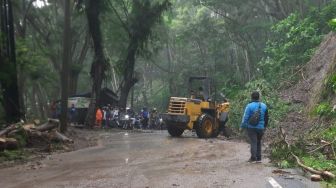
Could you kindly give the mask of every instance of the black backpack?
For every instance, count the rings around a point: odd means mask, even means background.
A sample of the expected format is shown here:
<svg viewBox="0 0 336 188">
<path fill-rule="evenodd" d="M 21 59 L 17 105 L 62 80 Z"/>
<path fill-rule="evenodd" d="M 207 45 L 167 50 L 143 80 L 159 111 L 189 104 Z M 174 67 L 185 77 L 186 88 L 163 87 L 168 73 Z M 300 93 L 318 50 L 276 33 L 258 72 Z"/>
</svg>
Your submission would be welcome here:
<svg viewBox="0 0 336 188">
<path fill-rule="evenodd" d="M 253 112 L 252 116 L 250 117 L 248 123 L 253 126 L 257 126 L 259 124 L 261 113 L 261 105 L 259 101 L 259 106 L 257 110 Z"/>
</svg>

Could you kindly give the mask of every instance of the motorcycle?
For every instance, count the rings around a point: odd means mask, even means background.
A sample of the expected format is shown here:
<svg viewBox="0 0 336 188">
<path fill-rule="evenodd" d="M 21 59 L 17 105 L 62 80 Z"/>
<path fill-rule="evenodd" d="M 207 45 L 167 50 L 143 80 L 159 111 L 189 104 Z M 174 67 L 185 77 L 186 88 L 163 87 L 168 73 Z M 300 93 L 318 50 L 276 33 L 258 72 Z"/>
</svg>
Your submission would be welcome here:
<svg viewBox="0 0 336 188">
<path fill-rule="evenodd" d="M 141 129 L 141 118 L 138 116 L 133 117 L 135 118 L 131 118 L 132 120 L 132 124 L 133 128 L 140 129 Z"/>
<path fill-rule="evenodd" d="M 154 129 L 161 130 L 165 129 L 164 122 L 161 116 L 159 116 L 155 117 L 152 121 L 152 128 Z"/>
<path fill-rule="evenodd" d="M 132 123 L 134 120 L 134 118 L 130 117 L 130 116 L 129 114 L 125 114 L 124 116 L 123 114 L 123 118 L 121 118 L 120 122 L 121 120 L 122 129 L 128 130 L 132 130 L 133 128 L 133 123 Z"/>
<path fill-rule="evenodd" d="M 119 120 L 119 116 L 117 115 L 113 116 L 110 120 L 110 123 L 112 124 L 110 124 L 112 128 L 120 128 L 121 126 L 121 124 Z"/>
</svg>

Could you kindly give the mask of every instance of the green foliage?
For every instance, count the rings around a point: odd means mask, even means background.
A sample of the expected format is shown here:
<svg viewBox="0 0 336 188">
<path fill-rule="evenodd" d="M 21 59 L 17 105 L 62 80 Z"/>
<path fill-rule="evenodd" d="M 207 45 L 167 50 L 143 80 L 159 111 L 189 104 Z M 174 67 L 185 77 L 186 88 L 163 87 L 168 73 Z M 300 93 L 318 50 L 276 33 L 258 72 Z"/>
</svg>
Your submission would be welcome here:
<svg viewBox="0 0 336 188">
<path fill-rule="evenodd" d="M 270 156 L 271 160 L 276 163 L 279 167 L 287 168 L 294 165 L 293 162 L 293 161 L 288 160 L 290 157 L 290 153 L 287 148 L 286 144 L 283 142 L 273 142 L 272 144 L 271 142 L 270 149 L 271 147 Z M 286 163 L 286 165 L 280 164 L 282 163 Z M 285 161 L 287 162 L 282 162 Z"/>
<path fill-rule="evenodd" d="M 269 121 L 269 127 L 275 127 L 280 120 L 286 115 L 288 111 L 292 110 L 292 108 L 296 108 L 296 106 L 290 106 L 280 99 L 276 93 L 275 94 L 274 89 L 266 80 L 260 79 L 262 80 L 257 80 L 247 83 L 244 89 L 239 91 L 234 89 L 234 92 L 228 94 L 228 98 L 230 99 L 231 106 L 230 110 L 230 114 L 229 125 L 236 128 L 240 126 L 242 117 L 244 112 L 245 106 L 250 102 L 251 98 L 250 96 L 253 91 L 259 91 L 261 94 L 261 99 L 268 107 L 269 116 L 271 117 Z"/>
<path fill-rule="evenodd" d="M 271 160 L 279 167 L 282 168 L 291 168 L 295 167 L 296 163 L 296 162 L 291 153 L 292 152 L 298 156 L 300 156 L 304 154 L 305 153 L 303 149 L 302 144 L 299 143 L 301 142 L 298 142 L 293 145 L 292 145 L 290 149 L 288 149 L 287 142 L 286 144 L 283 140 L 275 141 L 275 140 L 271 143 L 270 148 L 271 148 L 270 155 Z"/>
<path fill-rule="evenodd" d="M 328 99 L 328 97 L 333 96 L 336 92 L 336 74 L 332 74 L 326 79 L 325 84 L 325 88 L 322 94 L 324 99 Z"/>
<path fill-rule="evenodd" d="M 336 172 L 336 161 L 334 160 L 329 160 L 323 155 L 319 153 L 318 155 L 313 157 L 314 156 L 308 156 L 302 157 L 302 162 L 303 160 L 304 164 L 318 170 L 327 170 Z"/>
<path fill-rule="evenodd" d="M 336 31 L 336 18 L 333 19 L 328 22 L 328 23 L 332 30 L 335 31 Z"/>
<path fill-rule="evenodd" d="M 291 163 L 286 160 L 282 160 L 282 161 L 278 163 L 278 166 L 281 168 L 289 168 L 293 166 L 290 164 Z"/>
<path fill-rule="evenodd" d="M 28 153 L 23 150 L 6 150 L 1 152 L 0 153 L 0 162 L 8 161 L 19 160 L 23 160 L 28 159 L 26 158 L 30 155 Z"/>
<path fill-rule="evenodd" d="M 302 139 L 295 142 L 288 151 L 287 144 L 282 140 L 271 143 L 270 148 L 271 148 L 270 157 L 272 161 L 282 168 L 291 168 L 297 166 L 295 159 L 291 156 L 290 151 L 297 155 L 304 164 L 317 170 L 325 170 L 330 171 L 335 174 L 336 172 L 336 160 L 332 159 L 334 157 L 332 153 L 326 154 L 322 150 L 318 150 L 312 153 L 310 152 L 311 148 L 306 148 L 306 143 L 305 145 Z M 336 136 L 336 123 L 329 128 L 320 132 L 319 134 L 314 133 L 314 138 L 310 140 L 317 140 L 319 144 L 315 147 L 319 147 L 320 140 L 324 140 L 331 143 L 335 140 Z M 325 183 L 331 186 L 336 186 L 336 181 L 335 181 Z M 336 151 L 336 147 L 335 143 L 331 145 Z"/>
<path fill-rule="evenodd" d="M 266 78 L 271 81 L 274 85 L 278 84 L 280 79 L 295 79 L 292 75 L 288 75 L 289 73 L 293 74 L 298 67 L 299 66 L 309 61 L 314 52 L 316 47 L 320 44 L 323 35 L 329 32 L 334 26 L 336 20 L 330 20 L 336 16 L 336 1 L 333 1 L 321 10 L 321 9 L 312 9 L 307 16 L 303 18 L 297 13 L 292 14 L 285 19 L 280 21 L 271 28 L 272 34 L 272 38 L 267 43 L 265 50 L 266 56 L 259 62 L 259 66 L 262 70 Z"/>
<path fill-rule="evenodd" d="M 319 115 L 317 116 L 322 116 L 329 117 L 335 114 L 332 110 L 332 108 L 329 103 L 324 102 L 322 103 L 317 106 L 316 107 L 314 110 L 314 114 Z"/>
<path fill-rule="evenodd" d="M 331 75 L 327 82 L 327 87 L 331 89 L 335 92 L 336 92 L 336 74 L 332 74 L 334 75 Z"/>
<path fill-rule="evenodd" d="M 323 131 L 321 135 L 322 135 L 321 138 L 328 141 L 332 142 L 336 137 L 336 124 L 334 124 L 334 125 L 327 129 Z"/>
<path fill-rule="evenodd" d="M 19 147 L 23 147 L 26 146 L 27 142 L 28 136 L 25 130 L 22 127 L 17 130 L 19 131 L 15 133 L 14 138 L 18 141 L 19 145 Z"/>
<path fill-rule="evenodd" d="M 263 71 L 265 75 L 269 80 L 273 80 L 273 85 L 280 79 L 274 79 L 275 76 L 281 76 L 279 77 L 288 76 L 288 68 L 294 67 L 301 64 L 305 63 L 309 60 L 313 53 L 316 46 L 320 43 L 321 39 L 321 35 L 318 31 L 317 24 L 313 22 L 311 18 L 306 18 L 302 20 L 298 14 L 291 14 L 290 16 L 276 24 L 276 25 L 272 27 L 272 31 L 274 34 L 274 38 L 267 42 L 267 46 L 265 50 L 267 57 L 262 60 L 259 64 Z"/>
</svg>

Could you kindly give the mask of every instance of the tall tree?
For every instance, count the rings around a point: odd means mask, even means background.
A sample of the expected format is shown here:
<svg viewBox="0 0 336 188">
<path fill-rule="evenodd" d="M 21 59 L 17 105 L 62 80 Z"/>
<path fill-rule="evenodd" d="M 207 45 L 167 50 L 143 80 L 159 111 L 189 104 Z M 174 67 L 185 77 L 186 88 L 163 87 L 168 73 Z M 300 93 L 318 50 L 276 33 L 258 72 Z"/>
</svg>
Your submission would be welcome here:
<svg viewBox="0 0 336 188">
<path fill-rule="evenodd" d="M 70 7 L 70 0 L 64 0 L 64 22 L 63 43 L 63 60 L 62 67 L 61 88 L 61 124 L 60 128 L 61 132 L 65 132 L 67 129 L 67 123 L 68 99 L 69 71 L 69 67 L 71 59 L 71 35 L 70 30 L 71 26 Z"/>
<path fill-rule="evenodd" d="M 1 28 L 1 36 L 0 40 L 1 44 L 0 49 L 0 83 L 3 97 L 1 101 L 4 107 L 6 115 L 6 122 L 15 122 L 19 121 L 22 116 L 20 108 L 19 95 L 18 85 L 17 81 L 16 58 L 15 51 L 14 28 L 13 19 L 12 4 L 11 0 L 1 0 L 0 14 Z"/>
<path fill-rule="evenodd" d="M 124 28 L 128 34 L 129 38 L 126 54 L 120 64 L 122 72 L 123 78 L 120 85 L 120 94 L 119 107 L 126 107 L 129 93 L 131 89 L 138 80 L 139 79 L 135 77 L 134 73 L 136 57 L 140 50 L 145 48 L 149 38 L 156 23 L 160 20 L 161 16 L 166 9 L 170 6 L 170 1 L 166 0 L 159 2 L 155 2 L 148 0 L 133 0 L 130 13 L 126 13 L 127 17 L 125 22 L 122 20 L 120 15 L 112 3 L 112 8 L 115 14 L 117 14 Z M 122 9 L 125 11 L 126 9 Z"/>
<path fill-rule="evenodd" d="M 103 44 L 99 18 L 101 9 L 104 0 L 88 0 L 86 8 L 86 12 L 87 16 L 89 32 L 93 42 L 94 52 L 94 60 L 91 66 L 91 77 L 93 81 L 91 96 L 92 100 L 88 111 L 86 122 L 87 124 L 92 126 L 94 122 L 94 113 L 99 100 L 100 100 L 101 87 L 103 79 L 104 78 L 107 65 L 107 61 L 104 54 L 103 48 Z"/>
</svg>

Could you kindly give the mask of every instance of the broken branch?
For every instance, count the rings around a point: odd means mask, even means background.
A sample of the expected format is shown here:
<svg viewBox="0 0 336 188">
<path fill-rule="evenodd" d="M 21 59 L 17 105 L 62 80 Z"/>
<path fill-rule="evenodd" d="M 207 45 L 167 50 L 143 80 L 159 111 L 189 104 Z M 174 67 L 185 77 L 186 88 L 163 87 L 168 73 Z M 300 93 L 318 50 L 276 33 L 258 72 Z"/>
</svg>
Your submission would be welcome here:
<svg viewBox="0 0 336 188">
<path fill-rule="evenodd" d="M 316 175 L 320 175 L 322 178 L 322 179 L 326 180 L 335 179 L 336 176 L 332 173 L 328 171 L 319 171 L 305 165 L 300 161 L 299 157 L 294 154 L 291 150 L 290 148 L 290 144 L 287 142 L 286 137 L 287 137 L 283 128 L 281 126 L 280 128 L 280 132 L 283 139 L 287 146 L 287 148 L 290 152 L 291 155 L 295 158 L 298 165 L 305 170 L 311 173 Z M 318 180 L 318 177 L 316 176 L 314 176 L 310 178 L 313 180 L 316 181 Z"/>
</svg>

